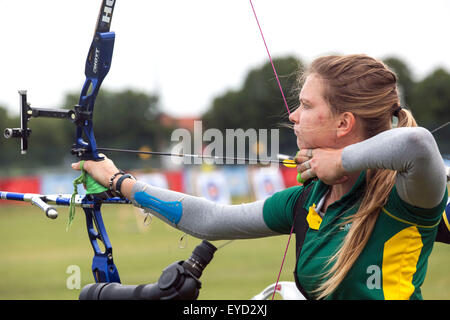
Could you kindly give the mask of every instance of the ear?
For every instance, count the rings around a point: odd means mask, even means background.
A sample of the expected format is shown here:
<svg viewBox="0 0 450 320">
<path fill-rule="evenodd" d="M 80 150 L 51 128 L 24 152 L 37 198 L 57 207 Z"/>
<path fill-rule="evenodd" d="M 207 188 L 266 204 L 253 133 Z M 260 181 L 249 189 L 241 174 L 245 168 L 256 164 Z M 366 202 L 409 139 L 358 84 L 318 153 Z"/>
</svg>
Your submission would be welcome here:
<svg viewBox="0 0 450 320">
<path fill-rule="evenodd" d="M 353 113 L 349 112 L 345 112 L 341 114 L 340 114 L 338 118 L 337 129 L 336 134 L 338 138 L 344 137 L 354 130 L 356 125 L 356 119 Z"/>
</svg>

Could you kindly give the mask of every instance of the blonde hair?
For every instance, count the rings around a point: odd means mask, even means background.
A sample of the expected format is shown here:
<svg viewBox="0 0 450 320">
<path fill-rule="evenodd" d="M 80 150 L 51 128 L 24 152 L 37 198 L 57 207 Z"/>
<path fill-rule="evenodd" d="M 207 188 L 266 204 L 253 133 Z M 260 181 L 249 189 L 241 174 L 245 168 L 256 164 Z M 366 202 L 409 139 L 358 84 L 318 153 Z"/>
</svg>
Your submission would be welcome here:
<svg viewBox="0 0 450 320">
<path fill-rule="evenodd" d="M 399 96 L 397 86 L 397 76 L 383 62 L 362 54 L 341 56 L 335 55 L 322 57 L 313 61 L 309 68 L 300 79 L 305 79 L 308 75 L 316 74 L 323 80 L 324 90 L 323 94 L 334 115 L 340 114 L 344 112 L 352 112 L 361 123 L 367 139 L 381 132 L 392 128 L 392 121 L 394 114 L 398 119 L 397 127 L 403 127 L 418 126 L 410 111 L 400 107 Z M 370 237 L 381 209 L 386 203 L 388 196 L 394 185 L 396 177 L 396 171 L 381 169 L 372 169 L 367 171 L 365 190 L 358 211 L 343 223 L 351 223 L 351 227 L 338 251 L 329 259 L 328 263 L 335 262 L 324 275 L 324 280 L 315 291 L 319 299 L 327 296 L 337 288 L 361 253 Z"/>
</svg>

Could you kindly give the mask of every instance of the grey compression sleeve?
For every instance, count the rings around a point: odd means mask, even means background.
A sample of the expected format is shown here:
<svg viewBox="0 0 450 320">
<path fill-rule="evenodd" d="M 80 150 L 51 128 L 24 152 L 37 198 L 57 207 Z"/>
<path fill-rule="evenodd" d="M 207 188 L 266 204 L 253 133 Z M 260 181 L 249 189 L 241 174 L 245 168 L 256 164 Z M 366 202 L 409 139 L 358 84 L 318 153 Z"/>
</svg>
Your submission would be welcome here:
<svg viewBox="0 0 450 320">
<path fill-rule="evenodd" d="M 134 196 L 138 192 L 144 192 L 160 200 L 168 202 L 176 201 L 180 201 L 182 205 L 182 213 L 180 221 L 176 224 L 170 221 L 163 215 L 153 210 L 145 209 L 162 220 L 176 228 L 198 238 L 212 240 L 257 238 L 275 235 L 279 235 L 268 228 L 263 219 L 263 200 L 245 204 L 237 205 L 228 205 L 218 204 L 200 197 L 196 197 L 181 193 L 152 186 L 139 181 L 133 186 L 132 193 L 132 198 L 134 205 L 141 207 L 136 201 Z"/>
<path fill-rule="evenodd" d="M 419 127 L 411 128 L 397 128 L 383 132 L 371 138 L 344 148 L 342 154 L 342 164 L 345 170 L 349 172 L 371 169 L 387 169 L 399 171 L 395 185 L 401 199 L 411 205 L 423 208 L 433 208 L 441 202 L 446 188 L 446 169 L 437 145 L 431 133 L 427 130 Z"/>
</svg>

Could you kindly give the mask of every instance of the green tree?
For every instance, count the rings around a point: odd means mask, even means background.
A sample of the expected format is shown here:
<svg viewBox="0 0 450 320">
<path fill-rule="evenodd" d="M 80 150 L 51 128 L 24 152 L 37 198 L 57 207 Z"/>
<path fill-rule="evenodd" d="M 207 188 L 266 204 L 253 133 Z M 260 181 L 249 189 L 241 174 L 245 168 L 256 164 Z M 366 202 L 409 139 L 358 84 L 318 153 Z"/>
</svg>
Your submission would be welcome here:
<svg viewBox="0 0 450 320">
<path fill-rule="evenodd" d="M 295 139 L 290 129 L 285 126 L 288 124 L 288 114 L 283 101 L 272 67 L 269 62 L 261 67 L 251 70 L 248 74 L 242 86 L 239 90 L 231 90 L 220 96 L 214 99 L 211 107 L 202 117 L 205 128 L 216 128 L 220 130 L 241 128 L 245 130 L 250 128 L 259 129 L 280 129 L 280 151 L 285 153 L 294 152 L 296 148 Z M 289 107 L 291 111 L 298 105 L 298 90 L 297 79 L 298 71 L 302 66 L 302 62 L 292 56 L 284 58 L 274 59 L 274 63 L 280 78 L 280 82 L 286 96 Z"/>
<path fill-rule="evenodd" d="M 439 68 L 421 81 L 417 83 L 414 88 L 411 108 L 419 122 L 426 126 L 436 125 L 450 120 L 450 75 L 446 70 Z"/>
<path fill-rule="evenodd" d="M 397 79 L 400 92 L 401 100 L 401 105 L 408 107 L 412 101 L 413 91 L 415 84 L 412 73 L 409 67 L 403 61 L 398 58 L 394 57 L 389 57 L 383 60 L 396 74 L 398 79 Z"/>
<path fill-rule="evenodd" d="M 432 130 L 450 121 L 450 74 L 445 70 L 441 68 L 437 69 L 421 81 L 416 84 L 413 91 L 412 100 L 410 106 L 416 119 L 420 125 Z M 434 136 L 442 153 L 445 154 L 450 154 L 450 126 L 448 126 L 436 132 L 435 131 Z"/>
</svg>

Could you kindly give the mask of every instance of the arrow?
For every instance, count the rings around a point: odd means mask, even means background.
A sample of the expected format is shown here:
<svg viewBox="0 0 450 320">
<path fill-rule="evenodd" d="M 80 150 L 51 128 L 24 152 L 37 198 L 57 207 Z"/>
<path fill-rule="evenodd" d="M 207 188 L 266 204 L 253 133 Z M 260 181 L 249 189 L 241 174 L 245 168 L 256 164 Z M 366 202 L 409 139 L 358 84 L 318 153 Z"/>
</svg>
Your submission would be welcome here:
<svg viewBox="0 0 450 320">
<path fill-rule="evenodd" d="M 219 160 L 240 161 L 260 163 L 264 164 L 273 163 L 283 164 L 285 166 L 289 168 L 294 168 L 298 165 L 293 158 L 289 156 L 280 154 L 277 155 L 278 160 L 272 159 L 249 158 L 235 157 L 231 157 L 215 156 L 207 155 L 185 154 L 165 152 L 150 151 L 130 150 L 126 149 L 106 148 L 102 148 L 98 147 L 96 150 L 106 152 L 118 152 L 127 153 L 142 154 L 162 156 L 186 157 L 190 158 L 207 159 Z"/>
</svg>

